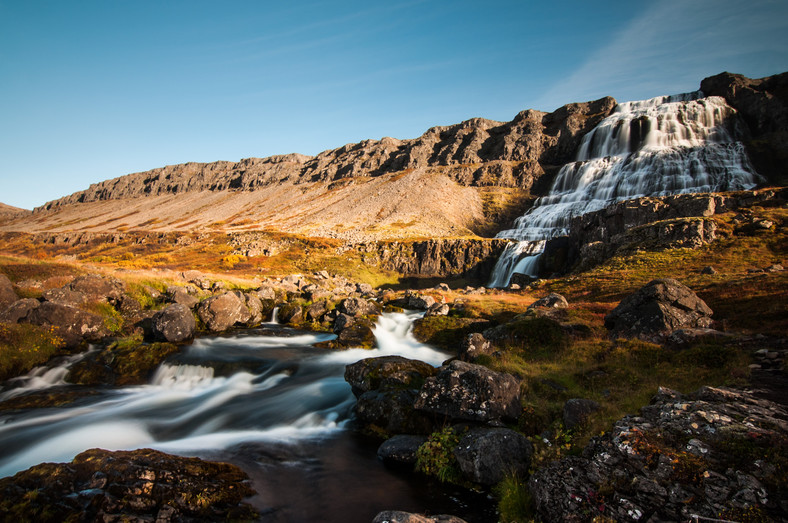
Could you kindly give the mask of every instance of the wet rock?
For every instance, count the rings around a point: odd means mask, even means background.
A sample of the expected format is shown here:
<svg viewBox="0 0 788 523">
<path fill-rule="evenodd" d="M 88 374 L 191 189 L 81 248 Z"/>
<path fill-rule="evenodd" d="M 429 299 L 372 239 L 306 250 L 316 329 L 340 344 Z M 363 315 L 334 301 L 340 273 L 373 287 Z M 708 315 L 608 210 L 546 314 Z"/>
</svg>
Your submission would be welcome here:
<svg viewBox="0 0 788 523">
<path fill-rule="evenodd" d="M 0 321 L 12 323 L 17 323 L 25 321 L 29 316 L 30 312 L 40 305 L 40 301 L 30 298 L 18 300 L 7 307 L 4 311 L 0 312 Z"/>
<path fill-rule="evenodd" d="M 377 455 L 387 466 L 399 466 L 411 468 L 415 466 L 417 459 L 417 452 L 420 446 L 428 440 L 427 436 L 421 435 L 412 435 L 400 434 L 391 437 L 381 444 L 377 451 Z"/>
<path fill-rule="evenodd" d="M 568 307 L 568 303 L 564 296 L 557 293 L 552 293 L 536 301 L 529 306 L 526 310 L 533 310 L 538 308 L 542 308 L 563 309 Z"/>
<path fill-rule="evenodd" d="M 411 389 L 418 390 L 423 384 L 425 379 L 436 374 L 436 369 L 427 363 L 398 356 L 385 356 L 381 357 L 363 359 L 346 367 L 344 378 L 351 386 L 352 391 L 357 398 L 362 394 L 371 390 L 378 390 L 385 391 L 390 390 Z"/>
<path fill-rule="evenodd" d="M 4 311 L 6 308 L 19 299 L 14 290 L 11 282 L 5 274 L 0 274 L 0 312 Z"/>
<path fill-rule="evenodd" d="M 40 520 L 42 514 L 48 514 L 47 521 L 154 521 L 160 518 L 169 521 L 250 520 L 259 516 L 254 509 L 242 500 L 254 494 L 247 484 L 248 477 L 237 467 L 224 463 L 213 463 L 194 458 L 175 457 L 149 448 L 128 452 L 93 449 L 80 454 L 69 464 L 46 463 L 35 466 L 12 477 L 0 479 L 0 497 L 6 514 L 14 514 L 19 521 Z M 35 498 L 28 494 L 36 491 Z"/>
<path fill-rule="evenodd" d="M 467 523 L 466 521 L 458 517 L 450 515 L 446 515 L 426 516 L 412 513 L 397 511 L 386 511 L 378 513 L 371 523 Z"/>
<path fill-rule="evenodd" d="M 591 414 L 601 409 L 601 405 L 597 402 L 589 399 L 574 398 L 565 402 L 562 413 L 562 418 L 564 426 L 567 430 L 571 430 L 576 427 L 583 424 Z"/>
<path fill-rule="evenodd" d="M 361 348 L 370 349 L 374 347 L 376 341 L 375 339 L 372 322 L 364 318 L 354 318 L 345 314 L 339 314 L 334 323 L 334 331 L 337 335 L 336 339 L 329 341 L 316 344 L 317 347 L 336 349 Z"/>
<path fill-rule="evenodd" d="M 287 303 L 280 306 L 278 316 L 279 323 L 286 324 L 297 324 L 303 321 L 304 315 L 304 311 L 301 305 L 294 303 Z"/>
<path fill-rule="evenodd" d="M 461 438 L 454 452 L 455 457 L 465 478 L 473 482 L 489 486 L 497 484 L 510 474 L 526 478 L 533 451 L 532 443 L 523 435 L 508 428 L 476 428 L 471 430 Z"/>
<path fill-rule="evenodd" d="M 223 331 L 238 324 L 245 324 L 250 318 L 250 313 L 246 306 L 246 301 L 241 292 L 227 292 L 218 296 L 214 296 L 205 300 L 198 305 L 197 310 L 197 314 L 200 319 L 210 331 L 218 332 Z"/>
<path fill-rule="evenodd" d="M 354 317 L 350 315 L 343 313 L 339 313 L 335 319 L 333 327 L 333 332 L 337 334 L 341 332 L 344 329 L 352 325 L 355 321 Z"/>
<path fill-rule="evenodd" d="M 489 355 L 493 353 L 495 349 L 490 342 L 481 333 L 472 333 L 465 337 L 461 344 L 458 356 L 461 360 L 468 362 L 472 362 L 478 357 L 482 355 Z"/>
<path fill-rule="evenodd" d="M 196 324 L 195 319 L 190 308 L 182 304 L 177 303 L 173 303 L 155 314 L 152 319 L 152 332 L 155 339 L 162 341 L 166 341 L 175 343 L 187 340 L 193 337 L 196 329 Z"/>
<path fill-rule="evenodd" d="M 692 290 L 674 279 L 656 279 L 624 299 L 605 319 L 605 326 L 611 331 L 611 335 L 621 337 L 636 337 L 650 341 L 661 341 L 675 330 L 686 328 L 709 328 L 712 323 L 711 317 L 712 311 Z"/>
<path fill-rule="evenodd" d="M 518 418 L 522 411 L 520 400 L 520 380 L 509 374 L 495 372 L 483 366 L 456 360 L 439 370 L 437 375 L 426 380 L 420 391 L 414 406 L 419 410 L 448 417 L 454 420 L 464 420 L 497 423 L 503 420 L 513 420 Z"/>
<path fill-rule="evenodd" d="M 361 298 L 350 297 L 342 301 L 339 306 L 339 311 L 344 314 L 355 317 L 363 316 L 378 315 L 381 313 L 381 308 L 377 303 Z"/>
</svg>

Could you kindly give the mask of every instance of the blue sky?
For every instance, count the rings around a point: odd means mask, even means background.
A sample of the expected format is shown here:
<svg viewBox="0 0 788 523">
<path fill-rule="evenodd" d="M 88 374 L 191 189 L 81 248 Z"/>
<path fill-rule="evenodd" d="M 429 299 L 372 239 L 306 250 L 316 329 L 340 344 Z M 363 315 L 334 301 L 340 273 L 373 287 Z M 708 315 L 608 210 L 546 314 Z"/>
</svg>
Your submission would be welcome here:
<svg viewBox="0 0 788 523">
<path fill-rule="evenodd" d="M 478 116 L 505 121 L 527 107 L 550 111 L 566 103 L 589 100 L 609 95 L 623 101 L 696 90 L 702 78 L 727 70 L 758 78 L 788 70 L 788 2 L 783 0 L 542 1 L 527 0 L 363 2 L 174 1 L 114 0 L 68 2 L 0 1 L 0 202 L 29 209 L 109 178 L 171 164 L 260 157 L 295 152 L 310 154 L 369 138 L 415 138 L 431 126 L 455 123 Z"/>
</svg>

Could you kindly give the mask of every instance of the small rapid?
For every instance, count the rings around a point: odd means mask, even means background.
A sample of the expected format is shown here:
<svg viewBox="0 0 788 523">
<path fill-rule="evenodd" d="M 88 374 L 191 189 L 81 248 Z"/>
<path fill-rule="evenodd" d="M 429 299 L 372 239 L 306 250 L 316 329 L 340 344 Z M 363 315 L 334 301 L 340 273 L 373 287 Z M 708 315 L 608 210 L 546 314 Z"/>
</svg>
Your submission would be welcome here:
<svg viewBox="0 0 788 523">
<path fill-rule="evenodd" d="M 538 269 L 538 257 L 543 250 L 546 240 L 567 234 L 570 221 L 577 216 L 602 209 L 617 201 L 647 196 L 662 196 L 671 194 L 749 189 L 756 185 L 759 177 L 750 163 L 743 144 L 738 140 L 744 134 L 735 111 L 720 97 L 705 97 L 699 92 L 619 104 L 613 113 L 582 138 L 576 161 L 562 167 L 546 195 L 538 199 L 528 212 L 516 220 L 514 228 L 500 232 L 497 237 L 517 240 L 506 248 L 493 271 L 489 285 L 493 287 L 506 287 L 515 272 L 535 277 Z"/>
<path fill-rule="evenodd" d="M 418 342 L 410 333 L 413 321 L 420 313 L 387 313 L 380 317 L 375 329 L 378 347 L 372 350 L 354 349 L 336 352 L 316 348 L 313 344 L 331 339 L 335 335 L 295 331 L 279 326 L 239 333 L 235 335 L 198 338 L 173 359 L 160 365 L 148 384 L 101 391 L 68 407 L 0 413 L 0 476 L 7 476 L 44 461 L 68 461 L 81 451 L 96 447 L 112 450 L 128 450 L 147 447 L 177 454 L 202 454 L 252 442 L 268 442 L 282 444 L 332 437 L 343 430 L 350 417 L 355 400 L 344 378 L 345 366 L 360 359 L 395 354 L 440 365 L 449 355 Z M 65 363 L 56 378 L 36 385 L 64 387 L 67 368 Z M 30 377 L 29 385 L 11 391 L 31 391 L 33 381 Z"/>
</svg>

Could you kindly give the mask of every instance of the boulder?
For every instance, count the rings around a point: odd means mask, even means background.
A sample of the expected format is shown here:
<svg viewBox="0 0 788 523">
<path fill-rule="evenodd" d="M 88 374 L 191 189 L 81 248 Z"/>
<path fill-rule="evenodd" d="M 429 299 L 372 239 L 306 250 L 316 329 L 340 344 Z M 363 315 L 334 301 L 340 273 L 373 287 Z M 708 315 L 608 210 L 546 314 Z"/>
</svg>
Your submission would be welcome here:
<svg viewBox="0 0 788 523">
<path fill-rule="evenodd" d="M 333 330 L 334 334 L 339 334 L 341 331 L 355 323 L 354 317 L 344 313 L 339 313 L 334 321 Z"/>
<path fill-rule="evenodd" d="M 381 308 L 377 303 L 361 298 L 350 297 L 342 301 L 339 306 L 339 312 L 355 317 L 374 315 L 379 315 L 381 312 Z"/>
<path fill-rule="evenodd" d="M 712 323 L 712 309 L 690 289 L 674 279 L 656 279 L 624 299 L 605 319 L 605 326 L 611 331 L 611 335 L 618 337 L 636 337 L 649 341 L 661 341 L 675 330 L 685 328 L 709 328 Z"/>
<path fill-rule="evenodd" d="M 462 340 L 458 356 L 461 361 L 472 362 L 478 357 L 482 355 L 491 355 L 495 350 L 491 343 L 480 333 L 471 333 Z"/>
<path fill-rule="evenodd" d="M 274 289 L 269 286 L 260 286 L 256 291 L 257 296 L 262 300 L 276 300 L 276 293 Z"/>
<path fill-rule="evenodd" d="M 351 386 L 352 391 L 357 398 L 364 393 L 373 390 L 380 390 L 384 391 L 391 390 L 411 389 L 418 390 L 423 384 L 425 379 L 436 374 L 436 369 L 423 361 L 409 359 L 401 356 L 384 356 L 373 358 L 367 358 L 346 366 L 344 378 Z"/>
<path fill-rule="evenodd" d="M 722 388 L 705 387 L 687 396 L 664 388 L 636 415 L 625 417 L 616 422 L 610 431 L 591 439 L 580 456 L 572 456 L 543 466 L 531 476 L 528 486 L 540 521 L 550 522 L 603 520 L 608 521 L 689 521 L 698 518 L 743 521 L 744 512 L 736 511 L 726 514 L 732 507 L 745 508 L 759 521 L 783 521 L 788 515 L 787 507 L 780 502 L 782 490 L 775 481 L 781 473 L 773 462 L 786 459 L 785 442 L 788 437 L 788 410 L 783 406 L 758 397 L 754 393 Z"/>
<path fill-rule="evenodd" d="M 31 311 L 38 307 L 41 303 L 39 301 L 31 298 L 26 298 L 14 302 L 3 311 L 0 314 L 0 321 L 11 323 L 19 323 L 25 321 L 28 317 Z"/>
<path fill-rule="evenodd" d="M 122 281 L 115 278 L 108 277 L 95 274 L 90 274 L 76 277 L 67 287 L 72 290 L 84 294 L 88 301 L 105 301 L 113 303 L 121 297 L 125 289 L 125 285 Z"/>
<path fill-rule="evenodd" d="M 197 308 L 197 313 L 200 319 L 210 331 L 217 332 L 223 331 L 237 324 L 245 324 L 250 318 L 250 313 L 246 306 L 246 301 L 241 292 L 227 292 L 220 295 L 209 298 L 200 303 Z"/>
<path fill-rule="evenodd" d="M 300 323 L 304 317 L 304 311 L 301 305 L 294 303 L 286 303 L 281 305 L 280 305 L 278 313 L 278 322 L 284 324 L 293 324 Z"/>
<path fill-rule="evenodd" d="M 418 394 L 416 390 L 410 389 L 400 390 L 371 390 L 359 396 L 356 403 L 355 412 L 357 420 L 363 423 L 369 432 L 379 435 L 410 434 L 430 434 L 434 429 L 434 425 L 430 416 L 414 409 L 414 402 Z"/>
<path fill-rule="evenodd" d="M 77 307 L 88 302 L 87 296 L 81 292 L 72 290 L 66 286 L 62 288 L 50 289 L 42 293 L 42 301 Z"/>
<path fill-rule="evenodd" d="M 244 295 L 245 303 L 249 313 L 249 318 L 246 322 L 248 326 L 255 326 L 261 323 L 267 315 L 267 312 L 263 303 L 256 293 L 245 293 Z"/>
<path fill-rule="evenodd" d="M 411 294 L 407 296 L 407 307 L 409 308 L 421 310 L 426 310 L 436 304 L 436 300 L 431 296 L 427 295 Z"/>
<path fill-rule="evenodd" d="M 315 322 L 319 321 L 328 310 L 328 303 L 325 301 L 319 301 L 309 306 L 306 311 L 306 317 L 308 321 Z"/>
<path fill-rule="evenodd" d="M 465 420 L 499 424 L 501 420 L 516 420 L 522 412 L 520 400 L 520 380 L 512 375 L 493 371 L 483 366 L 456 360 L 439 370 L 437 375 L 426 380 L 420 391 L 414 406 L 419 410 L 448 417 L 454 420 Z"/>
<path fill-rule="evenodd" d="M 533 310 L 538 308 L 542 308 L 563 309 L 568 307 L 568 302 L 563 295 L 556 293 L 552 293 L 536 301 L 529 306 L 526 310 Z"/>
<path fill-rule="evenodd" d="M 324 342 L 316 346 L 320 347 L 337 349 L 358 348 L 370 349 L 374 347 L 376 341 L 374 336 L 373 325 L 370 321 L 364 318 L 360 318 L 356 319 L 351 317 L 352 321 L 340 320 L 344 315 L 340 314 L 335 322 L 334 331 L 337 335 L 336 339 L 328 342 Z M 345 325 L 339 330 L 337 330 L 339 325 Z"/>
<path fill-rule="evenodd" d="M 450 515 L 444 515 L 428 516 L 399 511 L 385 511 L 377 514 L 371 523 L 466 523 L 466 521 L 458 517 Z"/>
<path fill-rule="evenodd" d="M 66 305 L 62 305 L 50 302 L 44 302 L 32 309 L 27 316 L 27 321 L 32 324 L 43 326 L 50 326 L 55 327 L 57 334 L 62 337 L 68 347 L 75 347 L 81 344 L 84 340 L 91 341 L 98 341 L 107 334 L 103 320 L 100 316 Z"/>
<path fill-rule="evenodd" d="M 532 443 L 523 435 L 508 428 L 474 428 L 462 437 L 454 451 L 454 455 L 465 478 L 473 482 L 488 486 L 495 485 L 511 474 L 523 477 L 527 476 L 533 451 Z"/>
<path fill-rule="evenodd" d="M 449 304 L 442 303 L 434 303 L 426 312 L 424 317 L 437 316 L 447 316 L 450 310 Z"/>
<path fill-rule="evenodd" d="M 18 298 L 11 282 L 5 274 L 0 274 L 0 313 L 13 303 L 18 300 Z"/>
<path fill-rule="evenodd" d="M 190 308 L 178 303 L 173 303 L 155 314 L 152 319 L 152 333 L 155 338 L 161 341 L 166 341 L 176 343 L 189 339 L 193 337 L 196 329 L 196 323 L 194 317 Z"/>
<path fill-rule="evenodd" d="M 179 286 L 170 286 L 167 291 L 167 299 L 174 303 L 180 304 L 189 309 L 193 309 L 196 305 L 200 303 L 199 299 L 188 292 L 186 288 Z"/>
<path fill-rule="evenodd" d="M 148 449 L 115 452 L 99 449 L 91 449 L 76 456 L 71 463 L 43 463 L 13 476 L 0 479 L 0 497 L 5 508 L 19 521 L 197 521 L 254 520 L 260 515 L 242 500 L 256 493 L 246 484 L 248 476 L 235 465 L 208 462 L 197 458 L 179 457 Z"/>
<path fill-rule="evenodd" d="M 564 425 L 567 430 L 571 430 L 576 427 L 583 424 L 592 413 L 602 408 L 598 402 L 588 399 L 574 398 L 565 402 L 562 413 L 562 418 Z"/>
<path fill-rule="evenodd" d="M 423 435 L 412 435 L 400 434 L 391 437 L 381 444 L 377 451 L 377 455 L 387 466 L 399 466 L 411 468 L 415 466 L 417 459 L 417 452 L 420 446 L 426 442 L 428 438 Z"/>
</svg>

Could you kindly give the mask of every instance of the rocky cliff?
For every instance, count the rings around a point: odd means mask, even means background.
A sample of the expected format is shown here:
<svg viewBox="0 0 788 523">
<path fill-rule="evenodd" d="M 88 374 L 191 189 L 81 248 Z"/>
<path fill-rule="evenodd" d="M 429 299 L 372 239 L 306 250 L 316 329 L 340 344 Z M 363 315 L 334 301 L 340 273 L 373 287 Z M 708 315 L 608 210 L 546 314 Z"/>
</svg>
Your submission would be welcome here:
<svg viewBox="0 0 788 523">
<path fill-rule="evenodd" d="M 417 169 L 433 168 L 464 186 L 500 186 L 530 188 L 542 177 L 573 158 L 581 137 L 612 112 L 616 104 L 614 99 L 607 97 L 593 102 L 568 104 L 552 113 L 529 110 L 521 112 L 511 122 L 503 123 L 477 117 L 452 126 L 434 127 L 418 138 L 407 140 L 388 138 L 365 141 L 322 152 L 314 157 L 295 154 L 265 158 L 249 158 L 236 162 L 190 163 L 165 167 L 133 174 L 91 185 L 88 189 L 49 203 L 39 209 L 52 209 L 67 204 L 133 197 L 203 191 L 242 190 L 247 191 L 274 184 L 288 183 L 329 182 L 345 178 L 374 177 L 384 174 Z"/>
</svg>

